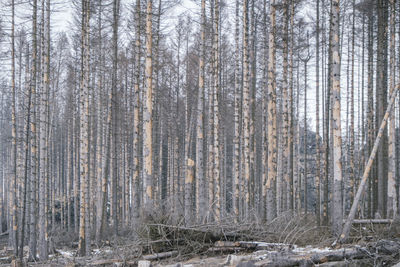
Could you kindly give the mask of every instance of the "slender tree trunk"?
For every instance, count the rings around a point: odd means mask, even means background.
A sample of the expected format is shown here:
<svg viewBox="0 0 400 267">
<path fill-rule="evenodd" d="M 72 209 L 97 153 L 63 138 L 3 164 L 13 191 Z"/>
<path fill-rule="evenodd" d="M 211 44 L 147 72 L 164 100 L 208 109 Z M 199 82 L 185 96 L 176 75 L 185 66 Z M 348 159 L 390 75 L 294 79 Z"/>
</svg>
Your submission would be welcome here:
<svg viewBox="0 0 400 267">
<path fill-rule="evenodd" d="M 396 182 L 396 163 L 396 154 L 395 156 L 396 148 L 395 143 L 396 137 L 396 133 L 395 112 L 392 112 L 389 118 L 389 148 L 388 152 L 389 158 L 388 167 L 389 165 L 388 174 L 388 193 L 387 214 L 389 218 L 394 218 L 397 214 L 397 205 Z M 395 36 L 395 32 L 396 0 L 390 0 L 390 92 L 392 93 L 395 88 L 395 84 L 396 52 L 395 43 L 396 39 Z"/>
<path fill-rule="evenodd" d="M 277 125 L 276 116 L 276 80 L 275 76 L 276 66 L 275 36 L 276 26 L 276 13 L 275 0 L 271 0 L 270 5 L 270 21 L 269 44 L 268 78 L 268 158 L 267 165 L 268 170 L 266 186 L 267 190 L 267 213 L 266 220 L 270 221 L 276 217 L 276 208 L 275 187 L 277 172 L 277 132 L 276 123 Z"/>
<path fill-rule="evenodd" d="M 47 113 L 48 99 L 47 99 L 49 87 L 49 79 L 47 70 L 47 66 L 49 63 L 49 58 L 47 45 L 50 43 L 46 40 L 48 36 L 45 32 L 49 30 L 47 24 L 50 22 L 45 20 L 45 0 L 42 3 L 42 21 L 41 30 L 42 34 L 41 38 L 42 52 L 41 58 L 42 72 L 43 77 L 41 83 L 40 101 L 39 105 L 40 109 L 39 122 L 40 136 L 39 145 L 40 153 L 39 167 L 40 165 L 39 180 L 39 218 L 38 222 L 39 230 L 39 259 L 43 261 L 47 260 L 48 255 L 47 244 L 48 243 L 46 206 L 47 198 L 46 198 L 48 174 L 47 170 L 49 162 L 48 161 L 48 148 L 47 144 L 49 136 L 47 134 Z"/>
<path fill-rule="evenodd" d="M 135 101 L 134 106 L 133 131 L 134 129 L 133 142 L 133 149 L 134 153 L 133 158 L 133 175 L 131 187 L 133 206 L 132 208 L 133 210 L 132 214 L 134 223 L 138 221 L 139 215 L 139 202 L 140 198 L 139 193 L 139 153 L 140 145 L 139 147 L 140 128 L 139 121 L 140 99 L 140 68 L 141 56 L 140 49 L 141 51 L 140 26 L 140 19 L 141 15 L 140 0 L 136 0 L 135 21 L 136 22 L 135 27 L 135 67 L 134 90 L 134 95 Z"/>
<path fill-rule="evenodd" d="M 368 153 L 369 155 L 372 151 L 374 135 L 374 106 L 373 83 L 373 64 L 374 56 L 373 45 L 374 41 L 373 30 L 373 9 L 371 8 L 368 12 L 368 60 L 367 64 L 368 80 L 367 99 L 368 97 L 367 112 L 367 144 Z M 376 210 L 374 202 L 376 204 L 375 198 L 376 194 L 375 191 L 376 177 L 370 174 L 369 182 L 368 205 L 368 217 L 372 218 Z"/>
<path fill-rule="evenodd" d="M 118 228 L 119 222 L 118 217 L 119 213 L 118 202 L 118 192 L 120 192 L 118 185 L 118 157 L 119 153 L 118 149 L 119 145 L 118 136 L 119 138 L 118 125 L 118 109 L 117 88 L 118 76 L 117 78 L 118 70 L 118 38 L 119 16 L 119 10 L 120 4 L 119 0 L 113 0 L 113 32 L 112 39 L 113 59 L 111 89 L 111 100 L 112 104 L 110 112 L 111 112 L 112 141 L 112 146 L 113 150 L 112 155 L 112 201 L 111 205 L 112 215 L 112 223 L 114 236 L 118 234 Z"/>
<path fill-rule="evenodd" d="M 30 252 L 29 259 L 36 259 L 36 255 L 37 245 L 36 243 L 37 239 L 36 229 L 37 215 L 36 209 L 37 201 L 36 194 L 37 172 L 36 165 L 37 167 L 37 154 L 38 156 L 36 138 L 37 140 L 36 117 L 35 105 L 36 93 L 37 69 L 37 4 L 37 0 L 34 0 L 33 5 L 32 37 L 32 65 L 30 87 L 31 100 L 31 104 L 33 111 L 30 128 L 31 130 L 31 134 L 30 138 L 31 142 L 31 169 L 30 190 L 31 188 L 30 197 L 30 228 L 29 246 Z M 26 164 L 27 162 L 25 158 Z"/>
<path fill-rule="evenodd" d="M 27 115 L 27 119 L 25 135 L 25 148 L 24 181 L 23 204 L 22 218 L 21 223 L 21 236 L 19 250 L 19 257 L 22 262 L 23 258 L 23 250 L 25 238 L 25 226 L 27 206 L 27 193 L 28 183 L 34 184 L 30 181 L 28 181 L 28 170 L 30 141 L 31 121 L 32 115 L 31 111 L 32 103 L 32 95 L 34 86 L 32 82 L 35 80 L 35 74 L 33 77 L 32 75 L 33 81 L 31 80 L 29 85 L 27 85 L 28 96 Z M 36 257 L 36 249 L 36 234 L 31 224 L 32 218 L 29 222 L 30 226 L 29 247 L 29 252 L 28 259 L 35 259 Z M 26 75 L 28 78 L 29 66 L 29 45 L 27 49 L 26 64 Z M 34 2 L 34 19 L 36 19 L 36 13 L 35 7 L 37 2 Z M 36 53 L 31 56 L 34 60 L 35 63 L 36 57 Z M 36 73 L 35 69 L 32 65 L 32 73 Z M 28 216 L 32 216 L 36 215 L 31 213 Z M 37 27 L 33 27 L 34 31 L 34 33 Z M 37 43 L 33 42 L 34 46 Z M 28 207 L 29 209 L 32 207 Z"/>
<path fill-rule="evenodd" d="M 12 195 L 12 228 L 11 232 L 13 236 L 12 239 L 13 243 L 12 243 L 14 250 L 14 254 L 18 256 L 18 230 L 17 207 L 17 178 L 18 180 L 17 173 L 17 132 L 16 109 L 16 96 L 15 73 L 15 2 L 16 1 L 12 0 L 11 5 L 11 55 L 11 79 L 12 101 L 12 139 L 12 170 L 11 175 Z"/>
<path fill-rule="evenodd" d="M 303 181 L 304 191 L 304 211 L 306 215 L 308 212 L 308 171 L 307 167 L 308 147 L 308 142 L 307 121 L 307 95 L 308 63 L 309 57 L 304 60 L 303 59 L 304 65 L 304 77 L 305 81 L 304 94 L 304 109 L 303 142 L 303 151 L 304 149 L 303 155 L 304 161 L 303 159 L 304 177 Z M 308 41 L 308 32 L 307 34 L 307 43 Z"/>
<path fill-rule="evenodd" d="M 205 7 L 206 9 L 206 0 L 202 0 L 201 5 L 201 46 L 199 66 L 199 85 L 197 107 L 197 129 L 196 152 L 196 209 L 197 221 L 200 222 L 204 221 L 206 206 L 206 194 L 205 189 L 204 168 L 203 147 L 204 143 L 203 138 L 203 115 L 205 84 L 205 42 L 206 20 Z"/>
<path fill-rule="evenodd" d="M 244 200 L 244 205 L 243 210 L 245 218 L 248 218 L 249 213 L 250 197 L 249 193 L 250 173 L 250 120 L 249 116 L 250 110 L 249 96 L 250 98 L 249 63 L 249 46 L 248 42 L 249 34 L 248 24 L 249 20 L 248 9 L 248 0 L 244 0 L 243 3 L 243 105 L 242 111 L 243 113 L 243 126 L 244 144 L 243 151 L 244 157 L 243 161 L 244 167 L 244 175 L 243 180 L 244 186 L 243 190 Z"/>
<path fill-rule="evenodd" d="M 325 99 L 325 104 L 324 139 L 324 192 L 323 215 L 323 225 L 328 226 L 329 222 L 329 162 L 330 142 L 329 137 L 330 129 L 330 116 L 331 82 L 331 73 L 330 73 L 332 58 L 331 54 L 331 50 L 329 47 L 328 56 L 328 79 L 327 77 L 328 83 Z M 331 46 L 332 37 L 331 30 L 329 33 L 329 46 Z M 330 24 L 332 20 L 332 16 L 330 16 Z"/>
<path fill-rule="evenodd" d="M 320 184 L 321 176 L 321 162 L 320 157 L 321 153 L 320 144 L 321 141 L 320 136 L 320 114 L 319 110 L 320 100 L 320 65 L 319 67 L 320 61 L 320 0 L 317 0 L 316 7 L 317 18 L 316 19 L 316 159 L 316 175 L 315 179 L 316 193 L 316 199 L 315 212 L 317 220 L 317 224 L 320 225 L 321 223 L 320 205 L 321 203 L 321 194 L 320 190 L 321 188 Z"/>
<path fill-rule="evenodd" d="M 381 122 L 387 105 L 387 64 L 388 44 L 387 40 L 388 32 L 388 0 L 378 0 L 377 2 L 378 23 L 377 56 L 378 60 L 376 70 L 376 98 L 376 116 L 375 125 L 377 130 Z M 388 165 L 387 167 L 388 159 L 388 139 L 387 130 L 385 130 L 382 139 L 381 144 L 378 150 L 378 157 L 377 161 L 378 173 L 378 212 L 381 217 L 386 218 L 387 191 Z"/>
<path fill-rule="evenodd" d="M 88 240 L 88 227 L 87 222 L 88 202 L 89 198 L 87 190 L 89 183 L 89 135 L 88 137 L 89 127 L 88 123 L 89 121 L 89 59 L 90 55 L 89 46 L 89 37 L 90 27 L 89 23 L 90 19 L 89 16 L 90 0 L 82 0 L 82 42 L 83 40 L 82 47 L 82 74 L 80 98 L 80 137 L 79 150 L 80 156 L 79 160 L 80 172 L 80 180 L 81 182 L 80 191 L 79 238 L 78 251 L 79 255 L 84 256 L 88 253 L 88 244 L 90 247 L 90 240 Z"/>
<path fill-rule="evenodd" d="M 145 103 L 143 111 L 143 126 L 144 130 L 143 135 L 143 150 L 144 166 L 143 187 L 144 191 L 143 206 L 145 212 L 148 213 L 152 211 L 153 203 L 153 190 L 152 186 L 153 182 L 152 171 L 152 118 L 152 81 L 152 4 L 153 0 L 148 0 L 147 3 L 146 30 L 146 60 L 145 64 L 146 78 L 146 92 L 144 95 L 144 99 L 143 103 Z"/>
<path fill-rule="evenodd" d="M 291 211 L 295 211 L 295 206 L 294 183 L 294 141 L 293 143 L 294 137 L 294 112 L 293 89 L 293 57 L 294 35 L 294 1 L 290 0 L 290 38 L 289 61 L 289 102 L 290 108 L 289 125 L 290 129 L 288 137 L 289 161 L 289 174 L 290 184 L 289 188 L 290 194 L 290 202 L 289 207 Z"/>
<path fill-rule="evenodd" d="M 263 112 L 262 121 L 262 158 L 261 162 L 262 167 L 261 196 L 261 200 L 260 217 L 265 219 L 266 213 L 266 191 L 267 171 L 267 167 L 265 164 L 267 161 L 268 146 L 267 139 L 267 105 L 268 101 L 267 70 L 267 58 L 268 54 L 267 49 L 268 38 L 267 27 L 267 15 L 266 8 L 267 4 L 265 0 L 263 2 L 263 59 L 262 63 L 263 69 L 262 68 L 263 73 L 262 86 L 263 93 L 262 94 L 262 114 Z M 238 52 L 240 47 L 237 47 Z M 236 67 L 239 68 L 239 65 Z"/>
<path fill-rule="evenodd" d="M 289 25 L 289 1 L 285 0 L 284 3 L 283 18 L 284 22 L 283 37 L 284 38 L 283 45 L 283 87 L 282 89 L 283 93 L 282 97 L 283 107 L 283 113 L 282 136 L 282 142 L 283 152 L 281 161 L 283 174 L 283 181 L 285 185 L 286 191 L 288 187 L 289 183 L 289 164 L 289 159 L 290 149 L 288 145 L 289 133 L 289 93 L 288 74 L 289 40 L 289 33 L 288 29 Z M 284 209 L 286 211 L 287 206 L 285 202 Z"/>
<path fill-rule="evenodd" d="M 349 141 L 350 145 L 349 146 L 350 162 L 349 171 L 349 175 L 348 179 L 349 179 L 350 194 L 349 199 L 350 197 L 350 203 L 352 203 L 354 198 L 355 173 L 355 158 L 354 154 L 355 146 L 355 133 L 354 126 L 355 128 L 354 115 L 354 59 L 355 49 L 354 51 L 355 43 L 355 0 L 353 0 L 352 36 L 351 49 L 351 78 L 350 82 L 351 86 L 350 93 L 350 126 Z"/>
<path fill-rule="evenodd" d="M 221 188 L 220 165 L 220 153 L 219 136 L 220 132 L 219 119 L 219 93 L 220 88 L 219 71 L 220 73 L 219 64 L 219 0 L 215 0 L 214 3 L 215 7 L 214 8 L 215 15 L 214 13 L 214 45 L 213 49 L 214 57 L 214 95 L 213 93 L 214 117 L 213 125 L 214 131 L 213 130 L 214 144 L 213 148 L 214 160 L 214 169 L 213 173 L 215 188 L 215 208 L 214 213 L 215 219 L 218 223 L 221 219 Z"/>
<path fill-rule="evenodd" d="M 331 49 L 332 57 L 331 77 L 332 81 L 331 83 L 333 99 L 333 107 L 332 111 L 333 119 L 333 166 L 334 172 L 333 195 L 333 211 L 332 230 L 335 235 L 339 235 L 342 229 L 342 198 L 341 194 L 342 172 L 342 166 L 341 161 L 342 153 L 341 148 L 342 144 L 341 129 L 341 108 L 340 101 L 341 97 L 340 78 L 340 55 L 339 46 L 340 42 L 339 35 L 339 23 L 340 19 L 339 15 L 340 9 L 339 5 L 341 0 L 333 0 L 331 13 L 332 19 L 331 25 L 332 37 Z"/>
</svg>

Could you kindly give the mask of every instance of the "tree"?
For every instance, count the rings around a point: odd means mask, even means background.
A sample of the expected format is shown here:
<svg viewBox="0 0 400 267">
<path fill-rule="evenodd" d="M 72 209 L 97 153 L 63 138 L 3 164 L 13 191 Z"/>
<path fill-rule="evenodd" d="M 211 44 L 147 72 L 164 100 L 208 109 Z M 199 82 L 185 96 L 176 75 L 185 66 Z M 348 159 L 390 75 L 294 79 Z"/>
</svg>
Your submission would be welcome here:
<svg viewBox="0 0 400 267">
<path fill-rule="evenodd" d="M 275 0 L 270 1 L 270 21 L 269 44 L 268 76 L 268 153 L 267 170 L 268 170 L 266 183 L 267 205 L 267 214 L 266 219 L 269 221 L 276 217 L 275 191 L 274 190 L 277 174 L 277 129 L 276 125 L 277 121 L 276 116 L 276 82 L 275 78 L 276 64 L 275 38 L 276 30 L 276 13 Z"/>
<path fill-rule="evenodd" d="M 244 204 L 243 208 L 244 212 L 244 216 L 246 219 L 249 215 L 250 196 L 249 194 L 250 172 L 250 117 L 249 119 L 250 111 L 250 103 L 249 96 L 250 98 L 249 63 L 249 53 L 248 49 L 249 45 L 248 42 L 249 36 L 248 21 L 249 23 L 248 6 L 248 1 L 244 0 L 243 3 L 243 93 L 242 107 L 243 127 L 243 143 L 244 141 L 243 149 L 244 153 L 243 154 L 244 173 L 243 182 L 244 186 L 243 190 L 244 198 Z"/>
<path fill-rule="evenodd" d="M 146 60 L 145 64 L 146 82 L 146 90 L 143 101 L 145 104 L 143 110 L 143 126 L 144 130 L 143 135 L 143 155 L 144 159 L 143 184 L 144 193 L 143 200 L 143 211 L 150 212 L 153 207 L 153 190 L 152 183 L 153 185 L 152 168 L 152 118 L 152 89 L 153 85 L 152 66 L 152 0 L 148 0 L 147 3 L 146 26 Z"/>
<path fill-rule="evenodd" d="M 11 232 L 13 246 L 15 255 L 18 255 L 18 234 L 17 227 L 18 229 L 17 206 L 17 133 L 16 110 L 16 96 L 15 73 L 15 2 L 16 1 L 12 0 L 11 5 L 12 12 L 11 17 L 12 22 L 11 23 L 11 75 L 12 105 L 12 142 L 13 146 L 12 151 L 12 179 L 11 177 L 12 185 L 12 222 L 12 228 Z"/>
<path fill-rule="evenodd" d="M 398 200 L 395 177 L 396 177 L 395 156 L 396 123 L 395 120 L 395 112 L 392 112 L 389 118 L 389 136 L 388 153 L 389 157 L 388 168 L 388 196 L 387 213 L 388 217 L 395 217 L 397 213 Z M 395 45 L 396 39 L 395 35 L 396 29 L 395 25 L 396 9 L 396 0 L 391 0 L 390 3 L 390 96 L 395 89 L 395 85 L 396 51 Z"/>
<path fill-rule="evenodd" d="M 214 42 L 213 46 L 214 58 L 214 83 L 213 102 L 214 106 L 213 111 L 214 111 L 213 130 L 214 138 L 213 142 L 214 146 L 213 148 L 214 160 L 213 174 L 215 187 L 215 219 L 218 223 L 221 219 L 221 188 L 220 165 L 220 140 L 219 109 L 219 104 L 218 100 L 220 92 L 219 75 L 219 18 L 219 0 L 214 0 L 214 13 Z"/>
<path fill-rule="evenodd" d="M 387 31 L 388 23 L 388 1 L 379 0 L 376 1 L 378 17 L 377 48 L 377 56 L 380 60 L 377 61 L 376 74 L 376 111 L 375 126 L 377 130 L 382 121 L 387 105 L 387 71 L 388 63 L 387 65 L 388 44 L 387 40 L 388 35 Z M 379 215 L 385 218 L 387 209 L 386 197 L 387 197 L 388 168 L 387 164 L 388 160 L 388 139 L 387 130 L 383 133 L 381 144 L 378 150 L 377 170 L 378 172 L 378 211 Z"/>
<path fill-rule="evenodd" d="M 340 78 L 340 51 L 339 47 L 340 43 L 340 30 L 339 23 L 340 19 L 339 15 L 340 9 L 340 0 L 333 0 L 331 8 L 331 26 L 330 30 L 332 33 L 332 39 L 330 47 L 332 58 L 332 64 L 330 76 L 332 80 L 330 84 L 332 89 L 333 105 L 332 113 L 333 119 L 333 156 L 334 181 L 333 184 L 333 197 L 332 230 L 335 235 L 339 235 L 342 229 L 342 192 L 341 188 L 342 176 L 342 166 L 341 159 L 342 153 L 341 148 L 342 144 L 341 131 L 341 108 L 340 101 L 341 97 Z"/>
<path fill-rule="evenodd" d="M 48 242 L 47 237 L 48 237 L 47 230 L 47 216 L 46 211 L 48 210 L 47 201 L 48 168 L 48 142 L 49 136 L 47 135 L 48 131 L 48 127 L 47 114 L 49 89 L 50 55 L 49 56 L 50 48 L 50 1 L 47 0 L 45 6 L 45 1 L 42 2 L 42 19 L 41 30 L 42 34 L 41 39 L 42 53 L 41 58 L 42 74 L 43 78 L 41 81 L 40 102 L 39 104 L 40 108 L 39 133 L 40 138 L 39 141 L 40 155 L 39 164 L 40 168 L 39 175 L 39 218 L 38 222 L 39 228 L 39 259 L 43 261 L 48 259 L 48 250 L 47 246 Z M 45 15 L 45 8 L 46 10 L 46 18 Z"/>
<path fill-rule="evenodd" d="M 89 130 L 89 64 L 90 51 L 89 44 L 90 20 L 90 0 L 82 0 L 82 77 L 80 91 L 80 135 L 79 139 L 80 163 L 79 162 L 81 183 L 80 190 L 80 203 L 79 226 L 79 239 L 78 250 L 80 255 L 84 256 L 89 252 L 88 249 L 90 244 L 87 220 L 88 216 L 88 202 L 89 198 L 88 194 L 89 174 L 89 138 L 88 134 Z"/>
<path fill-rule="evenodd" d="M 316 101 L 316 164 L 317 162 L 316 169 L 315 185 L 316 187 L 316 200 L 315 211 L 317 219 L 317 224 L 320 225 L 321 213 L 320 215 L 321 194 L 320 190 L 321 188 L 320 184 L 321 176 L 321 164 L 320 155 L 321 157 L 320 148 L 320 114 L 319 110 L 320 102 L 320 87 L 319 89 L 320 81 L 320 0 L 317 0 L 316 3 L 316 95 L 315 93 Z"/>
<path fill-rule="evenodd" d="M 197 100 L 197 129 L 196 136 L 197 134 L 196 147 L 196 213 L 198 220 L 198 222 L 202 222 L 204 220 L 206 205 L 206 198 L 204 173 L 203 142 L 203 115 L 205 84 L 205 42 L 206 20 L 206 1 L 202 0 L 201 5 L 201 46 L 199 64 L 199 86 Z"/>
</svg>

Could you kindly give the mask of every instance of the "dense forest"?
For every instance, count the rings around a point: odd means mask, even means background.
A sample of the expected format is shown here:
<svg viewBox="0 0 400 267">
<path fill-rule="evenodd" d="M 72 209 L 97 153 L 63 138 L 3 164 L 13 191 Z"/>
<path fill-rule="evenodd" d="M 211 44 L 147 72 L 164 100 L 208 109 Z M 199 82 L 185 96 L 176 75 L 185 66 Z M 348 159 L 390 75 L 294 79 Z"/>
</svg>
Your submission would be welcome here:
<svg viewBox="0 0 400 267">
<path fill-rule="evenodd" d="M 399 215 L 400 155 L 400 114 L 398 78 L 400 74 L 400 1 L 392 0 L 132 0 L 29 0 L 0 0 L 0 94 L 0 232 L 6 234 L 15 256 L 23 257 L 24 247 L 29 246 L 29 260 L 47 261 L 54 248 L 54 238 L 61 235 L 70 236 L 78 241 L 77 255 L 89 256 L 96 243 L 126 235 L 127 231 L 152 223 L 195 228 L 204 224 L 241 226 L 251 222 L 267 224 L 283 216 L 305 216 L 320 229 L 328 229 L 337 244 L 347 242 L 354 220 L 391 221 Z M 66 21 L 67 13 L 71 13 L 71 21 Z"/>
</svg>

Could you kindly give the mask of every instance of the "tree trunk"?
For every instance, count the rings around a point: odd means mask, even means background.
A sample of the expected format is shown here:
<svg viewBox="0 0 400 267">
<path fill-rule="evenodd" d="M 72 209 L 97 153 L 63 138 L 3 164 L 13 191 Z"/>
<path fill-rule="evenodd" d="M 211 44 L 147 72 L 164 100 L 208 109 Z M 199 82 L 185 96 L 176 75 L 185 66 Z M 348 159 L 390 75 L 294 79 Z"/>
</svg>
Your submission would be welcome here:
<svg viewBox="0 0 400 267">
<path fill-rule="evenodd" d="M 46 69 L 49 62 L 49 58 L 47 45 L 49 45 L 45 31 L 49 30 L 47 25 L 50 22 L 45 20 L 45 0 L 42 3 L 42 18 L 41 33 L 42 31 L 41 40 L 42 51 L 41 60 L 42 72 L 43 78 L 41 82 L 41 87 L 39 108 L 40 112 L 39 117 L 39 130 L 40 134 L 39 145 L 40 153 L 39 165 L 40 169 L 39 174 L 39 218 L 38 222 L 39 234 L 39 259 L 43 261 L 47 260 L 48 255 L 47 246 L 47 223 L 46 204 L 47 200 L 46 197 L 48 174 L 47 170 L 48 158 L 48 149 L 47 142 L 49 137 L 47 135 L 47 114 L 48 99 L 47 99 L 49 87 L 49 80 L 48 73 Z"/>
<path fill-rule="evenodd" d="M 151 213 L 153 206 L 153 190 L 152 186 L 153 182 L 152 171 L 152 112 L 152 82 L 153 84 L 152 75 L 152 0 L 148 0 L 147 3 L 146 30 L 146 60 L 145 64 L 146 80 L 146 92 L 144 95 L 144 99 L 143 103 L 145 103 L 143 110 L 143 126 L 144 130 L 143 135 L 143 156 L 144 160 L 143 183 L 144 194 L 143 201 L 143 211 L 146 213 Z"/>
<path fill-rule="evenodd" d="M 283 93 L 282 97 L 283 107 L 283 112 L 282 135 L 282 144 L 283 150 L 281 162 L 282 166 L 283 176 L 283 182 L 285 186 L 284 199 L 286 199 L 286 192 L 289 186 L 289 161 L 290 147 L 288 146 L 289 132 L 289 95 L 288 72 L 288 60 L 289 34 L 288 30 L 289 24 L 289 1 L 285 0 L 284 3 L 283 17 L 284 21 L 283 38 L 284 38 L 283 43 L 283 87 L 282 89 Z M 284 201 L 284 211 L 287 207 L 287 201 Z"/>
<path fill-rule="evenodd" d="M 206 193 L 205 189 L 204 168 L 203 147 L 204 143 L 203 138 L 203 115 L 204 111 L 203 108 L 204 104 L 205 80 L 205 42 L 206 20 L 205 7 L 206 9 L 206 1 L 202 0 L 201 5 L 201 47 L 199 65 L 199 85 L 197 107 L 197 124 L 196 157 L 196 212 L 197 222 L 201 223 L 204 220 L 206 207 Z"/>
<path fill-rule="evenodd" d="M 387 214 L 389 218 L 394 218 L 397 214 L 397 208 L 396 175 L 396 154 L 395 156 L 396 150 L 395 142 L 396 138 L 396 131 L 395 112 L 392 112 L 389 118 L 389 148 L 388 153 L 389 157 L 388 168 L 388 193 Z M 390 0 L 390 65 L 390 91 L 393 92 L 395 85 L 396 58 L 395 37 L 395 19 L 396 13 L 395 9 L 396 5 L 396 0 Z"/>
<path fill-rule="evenodd" d="M 375 125 L 377 130 L 383 118 L 385 110 L 387 106 L 387 65 L 388 44 L 387 40 L 388 34 L 387 30 L 388 22 L 388 0 L 378 0 L 377 2 L 378 23 L 377 50 L 377 58 L 379 59 L 377 62 L 376 73 L 376 114 Z M 378 212 L 381 217 L 386 218 L 387 195 L 388 169 L 387 162 L 388 164 L 388 140 L 387 129 L 383 134 L 381 144 L 378 150 L 377 166 L 378 168 Z"/>
<path fill-rule="evenodd" d="M 320 61 L 320 0 L 317 0 L 316 7 L 316 12 L 317 16 L 316 21 L 316 158 L 315 156 L 316 162 L 316 175 L 315 179 L 316 193 L 316 199 L 315 212 L 317 220 L 317 224 L 320 225 L 321 214 L 320 213 L 321 195 L 320 188 L 321 190 L 320 184 L 321 176 L 320 169 L 321 171 L 320 148 L 320 115 L 319 111 L 320 99 L 319 93 L 320 89 L 319 90 L 320 80 L 320 65 L 319 67 Z"/>
<path fill-rule="evenodd" d="M 250 111 L 250 106 L 249 100 L 250 94 L 249 59 L 249 46 L 248 41 L 249 35 L 248 22 L 249 24 L 248 5 L 248 0 L 244 0 L 243 3 L 243 105 L 242 109 L 243 125 L 243 136 L 244 142 L 243 151 L 244 157 L 243 161 L 244 167 L 244 173 L 243 182 L 244 186 L 243 190 L 244 200 L 244 205 L 243 209 L 244 217 L 248 218 L 249 213 L 250 197 L 249 193 L 250 173 L 250 117 L 249 119 Z"/>
<path fill-rule="evenodd" d="M 332 37 L 331 47 L 330 47 L 332 55 L 332 65 L 330 74 L 332 81 L 331 83 L 333 100 L 333 107 L 332 111 L 333 121 L 333 165 L 334 172 L 333 195 L 332 231 L 335 235 L 339 235 L 342 229 L 342 193 L 341 189 L 342 177 L 342 166 L 341 162 L 342 152 L 341 148 L 342 144 L 341 129 L 341 108 L 340 101 L 341 97 L 340 80 L 340 55 L 339 46 L 340 42 L 339 35 L 339 23 L 340 19 L 339 15 L 340 9 L 339 5 L 341 0 L 333 0 L 331 13 L 332 19 L 331 25 Z"/>
<path fill-rule="evenodd" d="M 214 169 L 213 173 L 215 188 L 214 194 L 215 194 L 215 206 L 214 213 L 215 219 L 218 223 L 221 218 L 221 188 L 220 165 L 220 149 L 219 140 L 220 136 L 219 121 L 219 96 L 220 92 L 219 75 L 220 70 L 219 69 L 219 0 L 215 0 L 214 5 L 215 5 L 214 10 L 214 48 L 213 46 L 214 52 L 214 92 L 213 96 L 214 114 L 213 128 L 214 128 L 213 134 L 214 140 L 213 148 L 214 160 Z"/>
<path fill-rule="evenodd" d="M 16 109 L 16 96 L 15 73 L 15 2 L 16 1 L 12 0 L 11 7 L 12 11 L 11 20 L 11 76 L 12 104 L 12 158 L 12 168 L 11 179 L 12 200 L 11 198 L 12 206 L 12 228 L 11 232 L 13 236 L 12 238 L 14 251 L 15 255 L 18 255 L 18 230 L 17 207 L 17 169 L 17 132 Z"/>
<path fill-rule="evenodd" d="M 270 21 L 269 44 L 268 78 L 268 153 L 267 170 L 268 170 L 266 183 L 267 199 L 267 214 L 266 218 L 268 222 L 276 217 L 276 208 L 275 187 L 277 172 L 277 130 L 276 126 L 277 122 L 276 117 L 276 80 L 275 76 L 276 66 L 275 36 L 276 30 L 276 13 L 275 0 L 271 0 L 270 5 Z"/>
<path fill-rule="evenodd" d="M 90 29 L 89 20 L 89 14 L 90 0 L 83 0 L 82 3 L 82 59 L 82 74 L 80 98 L 80 125 L 79 150 L 80 156 L 79 160 L 80 172 L 80 179 L 81 183 L 80 190 L 80 203 L 79 226 L 79 238 L 78 251 L 79 255 L 84 256 L 88 253 L 87 249 L 87 245 L 90 245 L 90 240 L 88 240 L 88 225 L 86 225 L 87 221 L 88 203 L 88 197 L 87 190 L 89 183 L 89 138 L 88 134 L 89 130 L 88 120 L 89 122 L 89 59 L 90 55 L 89 48 L 89 35 Z"/>
</svg>

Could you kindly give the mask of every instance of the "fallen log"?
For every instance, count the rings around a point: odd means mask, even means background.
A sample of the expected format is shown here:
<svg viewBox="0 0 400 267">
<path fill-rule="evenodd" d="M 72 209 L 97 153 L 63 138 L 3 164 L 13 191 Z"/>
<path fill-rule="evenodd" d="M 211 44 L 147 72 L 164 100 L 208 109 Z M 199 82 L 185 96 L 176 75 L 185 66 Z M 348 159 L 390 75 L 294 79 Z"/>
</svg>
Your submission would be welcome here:
<svg viewBox="0 0 400 267">
<path fill-rule="evenodd" d="M 214 247 L 238 247 L 242 244 L 240 242 L 224 241 L 217 241 L 214 243 Z"/>
<path fill-rule="evenodd" d="M 241 251 L 245 251 L 246 249 L 242 247 L 210 247 L 207 251 L 207 252 L 211 252 L 216 253 L 216 252 L 225 253 L 233 253 Z"/>
<path fill-rule="evenodd" d="M 391 219 L 354 219 L 353 222 L 353 224 L 390 224 L 394 221 Z"/>
<path fill-rule="evenodd" d="M 267 252 L 266 254 L 258 256 L 258 260 L 252 260 L 247 262 L 253 264 L 252 266 L 277 267 L 296 266 L 310 267 L 319 264 L 324 264 L 330 262 L 337 262 L 361 260 L 369 260 L 367 259 L 375 260 L 384 256 L 391 255 L 396 255 L 400 250 L 400 244 L 396 242 L 387 240 L 383 240 L 373 243 L 365 247 L 360 247 L 344 248 L 332 250 L 316 252 L 312 250 L 310 251 L 306 251 L 296 252 L 295 250 L 287 252 Z M 246 262 L 242 261 L 243 265 L 241 266 L 245 266 Z"/>
<path fill-rule="evenodd" d="M 117 263 L 122 262 L 120 259 L 107 259 L 103 260 L 99 260 L 89 263 L 89 266 L 111 266 Z"/>
<path fill-rule="evenodd" d="M 145 260 L 155 260 L 162 259 L 170 257 L 174 257 L 174 256 L 178 255 L 178 251 L 175 250 L 175 251 L 164 252 L 151 254 L 147 255 L 144 255 L 142 258 Z"/>
</svg>

